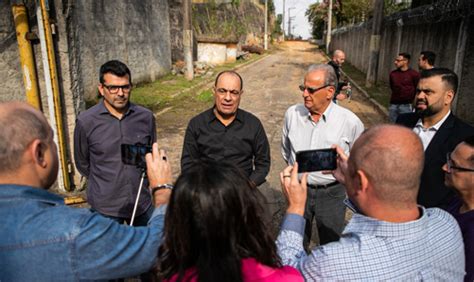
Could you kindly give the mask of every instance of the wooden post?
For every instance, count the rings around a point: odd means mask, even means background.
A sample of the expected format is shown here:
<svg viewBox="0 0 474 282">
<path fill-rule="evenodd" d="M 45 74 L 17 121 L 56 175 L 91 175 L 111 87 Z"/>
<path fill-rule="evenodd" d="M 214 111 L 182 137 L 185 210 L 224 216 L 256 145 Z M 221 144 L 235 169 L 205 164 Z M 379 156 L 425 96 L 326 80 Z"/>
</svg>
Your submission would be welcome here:
<svg viewBox="0 0 474 282">
<path fill-rule="evenodd" d="M 184 58 L 186 67 L 185 72 L 185 76 L 187 80 L 192 80 L 194 76 L 193 61 L 193 51 L 192 53 L 193 45 L 192 20 L 191 10 L 192 8 L 192 4 L 191 0 L 183 0 L 183 44 Z"/>
<path fill-rule="evenodd" d="M 376 84 L 380 51 L 380 43 L 382 26 L 383 16 L 384 0 L 374 0 L 374 14 L 372 30 L 372 34 L 370 40 L 370 52 L 369 65 L 366 78 L 366 86 L 369 87 Z"/>
</svg>

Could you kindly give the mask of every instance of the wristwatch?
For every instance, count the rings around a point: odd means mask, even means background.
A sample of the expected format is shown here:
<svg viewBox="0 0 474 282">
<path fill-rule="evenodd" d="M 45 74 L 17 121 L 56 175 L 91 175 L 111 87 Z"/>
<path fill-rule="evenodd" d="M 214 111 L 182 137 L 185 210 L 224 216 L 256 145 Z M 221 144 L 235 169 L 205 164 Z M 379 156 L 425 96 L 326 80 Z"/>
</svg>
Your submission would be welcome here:
<svg viewBox="0 0 474 282">
<path fill-rule="evenodd" d="M 153 196 L 155 192 L 162 189 L 169 189 L 171 190 L 175 187 L 171 184 L 165 183 L 167 184 L 161 184 L 155 187 L 151 188 L 151 192 Z"/>
</svg>

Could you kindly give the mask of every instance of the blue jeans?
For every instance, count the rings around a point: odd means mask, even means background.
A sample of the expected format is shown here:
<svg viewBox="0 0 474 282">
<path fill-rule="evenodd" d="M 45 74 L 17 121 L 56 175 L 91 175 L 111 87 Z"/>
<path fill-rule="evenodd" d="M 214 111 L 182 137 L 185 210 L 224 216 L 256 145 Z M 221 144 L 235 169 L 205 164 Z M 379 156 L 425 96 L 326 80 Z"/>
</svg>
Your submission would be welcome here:
<svg viewBox="0 0 474 282">
<path fill-rule="evenodd" d="M 389 109 L 389 117 L 391 122 L 395 123 L 397 119 L 397 118 L 400 114 L 409 113 L 413 112 L 411 104 L 390 104 Z"/>
<path fill-rule="evenodd" d="M 308 246 L 312 234 L 312 221 L 315 217 L 319 238 L 319 243 L 320 245 L 339 240 L 339 239 L 344 227 L 345 211 L 346 210 L 344 202 L 343 202 L 346 197 L 345 187 L 341 184 L 338 184 L 327 188 L 320 188 L 308 187 L 306 204 L 304 217 L 306 220 L 304 241 L 304 245 Z"/>
</svg>

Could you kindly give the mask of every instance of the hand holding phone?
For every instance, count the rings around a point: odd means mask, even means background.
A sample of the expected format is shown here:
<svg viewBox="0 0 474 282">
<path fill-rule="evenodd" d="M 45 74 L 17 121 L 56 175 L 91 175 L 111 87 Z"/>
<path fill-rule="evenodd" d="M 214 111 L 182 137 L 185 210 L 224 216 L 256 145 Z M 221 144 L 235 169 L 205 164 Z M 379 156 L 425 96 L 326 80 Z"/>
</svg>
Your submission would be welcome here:
<svg viewBox="0 0 474 282">
<path fill-rule="evenodd" d="M 122 161 L 124 164 L 133 165 L 137 166 L 139 168 L 146 169 L 146 162 L 145 155 L 152 152 L 152 147 L 148 145 L 147 145 L 139 143 L 133 145 L 129 144 L 122 144 L 121 147 L 121 151 Z"/>
<path fill-rule="evenodd" d="M 336 149 L 332 148 L 327 149 L 323 149 L 311 150 L 300 151 L 296 152 L 296 161 L 298 164 L 298 173 L 318 171 L 333 170 L 337 169 L 337 154 Z"/>
</svg>

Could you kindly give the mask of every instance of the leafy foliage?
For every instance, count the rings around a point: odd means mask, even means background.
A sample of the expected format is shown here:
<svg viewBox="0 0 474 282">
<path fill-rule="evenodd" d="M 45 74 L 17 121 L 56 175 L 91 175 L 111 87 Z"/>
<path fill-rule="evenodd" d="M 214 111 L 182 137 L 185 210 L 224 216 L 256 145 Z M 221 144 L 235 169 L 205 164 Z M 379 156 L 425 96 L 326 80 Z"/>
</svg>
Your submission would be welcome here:
<svg viewBox="0 0 474 282">
<path fill-rule="evenodd" d="M 364 21 L 372 17 L 373 11 L 373 0 L 333 0 L 333 19 L 332 23 L 333 27 L 359 23 Z M 322 38 L 324 31 L 324 26 L 327 21 L 327 13 L 329 4 L 329 0 L 325 0 L 320 3 L 318 2 L 310 5 L 306 11 L 306 15 L 312 26 L 312 32 L 313 38 Z M 397 4 L 392 0 L 384 0 L 384 15 L 388 15 L 409 7 L 410 3 L 403 3 Z"/>
<path fill-rule="evenodd" d="M 192 20 L 194 29 L 197 34 L 204 34 L 227 38 L 238 38 L 250 32 L 259 33 L 263 31 L 263 20 L 262 13 L 258 4 L 265 3 L 265 0 L 259 0 L 257 3 L 250 0 L 233 0 L 229 2 L 225 2 L 213 0 L 209 0 L 204 3 L 196 4 L 192 4 L 193 14 Z M 274 17 L 269 16 L 273 14 L 275 9 L 273 0 L 268 0 L 269 19 L 273 21 Z M 271 29 L 275 23 L 269 21 Z"/>
<path fill-rule="evenodd" d="M 275 23 L 274 28 L 272 32 L 272 36 L 274 37 L 278 36 L 282 34 L 282 29 L 281 27 L 283 19 L 282 18 L 282 14 L 278 14 L 275 20 Z"/>
</svg>

